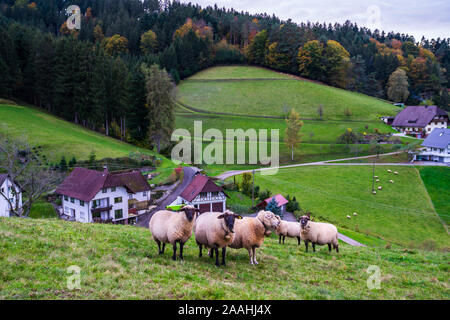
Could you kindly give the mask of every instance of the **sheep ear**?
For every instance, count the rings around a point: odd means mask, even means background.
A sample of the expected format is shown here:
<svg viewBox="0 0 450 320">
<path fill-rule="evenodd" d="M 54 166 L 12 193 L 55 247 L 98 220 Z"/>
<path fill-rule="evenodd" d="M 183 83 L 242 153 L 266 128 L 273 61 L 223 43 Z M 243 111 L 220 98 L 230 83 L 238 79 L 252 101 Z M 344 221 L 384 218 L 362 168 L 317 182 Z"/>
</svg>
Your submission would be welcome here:
<svg viewBox="0 0 450 320">
<path fill-rule="evenodd" d="M 309 218 L 310 218 L 311 213 L 309 211 L 307 214 L 308 219 Z"/>
<path fill-rule="evenodd" d="M 225 214 L 221 214 L 223 215 L 218 216 L 218 219 L 223 219 L 225 216 Z"/>
</svg>

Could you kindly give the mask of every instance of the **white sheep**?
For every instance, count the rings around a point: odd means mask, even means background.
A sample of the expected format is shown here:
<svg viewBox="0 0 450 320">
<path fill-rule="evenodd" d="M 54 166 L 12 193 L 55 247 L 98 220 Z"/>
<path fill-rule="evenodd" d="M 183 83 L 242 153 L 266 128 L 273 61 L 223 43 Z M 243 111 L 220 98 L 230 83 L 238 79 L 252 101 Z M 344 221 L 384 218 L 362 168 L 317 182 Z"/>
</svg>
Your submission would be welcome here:
<svg viewBox="0 0 450 320">
<path fill-rule="evenodd" d="M 375 191 L 371 192 L 375 195 L 377 192 Z"/>
<path fill-rule="evenodd" d="M 298 242 L 298 245 L 300 245 L 300 224 L 297 222 L 292 222 L 281 220 L 279 216 L 276 216 L 280 223 L 275 231 L 276 233 L 279 237 L 279 242 L 281 245 L 281 240 L 282 238 L 283 242 L 284 245 L 285 241 L 286 236 L 292 238 L 297 238 Z"/>
<path fill-rule="evenodd" d="M 359 215 L 355 212 L 352 214 L 355 216 Z"/>
<path fill-rule="evenodd" d="M 241 220 L 236 220 L 235 225 L 235 238 L 229 247 L 236 249 L 245 248 L 248 250 L 250 259 L 250 264 L 258 264 L 256 257 L 256 248 L 259 248 L 262 244 L 264 240 L 264 236 L 269 236 L 273 230 L 277 228 L 280 223 L 275 214 L 269 211 L 260 211 L 256 217 L 246 217 Z"/>
<path fill-rule="evenodd" d="M 349 215 L 347 215 L 347 219 L 351 219 L 351 216 Z"/>
<path fill-rule="evenodd" d="M 376 182 L 380 182 L 380 179 L 377 179 Z"/>
<path fill-rule="evenodd" d="M 215 251 L 216 257 L 216 266 L 219 266 L 219 248 L 222 248 L 222 265 L 226 265 L 225 261 L 226 251 L 226 247 L 234 241 L 235 234 L 234 227 L 235 219 L 242 219 L 242 216 L 236 214 L 228 210 L 223 213 L 211 212 L 201 214 L 197 219 L 194 226 L 194 232 L 196 241 L 199 248 L 199 257 L 202 257 L 202 250 L 204 246 L 210 250 L 210 257 L 213 258 Z"/>
<path fill-rule="evenodd" d="M 387 172 L 392 173 L 392 170 L 388 169 Z"/>
<path fill-rule="evenodd" d="M 337 229 L 334 225 L 327 223 L 323 223 L 315 222 L 311 221 L 310 214 L 309 212 L 307 215 L 300 218 L 301 232 L 301 239 L 305 242 L 306 252 L 308 252 L 308 243 L 311 242 L 312 244 L 313 250 L 315 253 L 315 244 L 322 245 L 328 244 L 329 252 L 331 252 L 331 244 L 336 251 L 339 252 L 338 245 L 338 233 Z"/>
<path fill-rule="evenodd" d="M 396 171 L 393 173 L 396 175 L 400 174 Z"/>
<path fill-rule="evenodd" d="M 382 187 L 380 186 L 379 185 L 378 190 L 382 190 Z"/>
<path fill-rule="evenodd" d="M 393 180 L 389 180 L 389 182 L 393 184 L 395 182 Z"/>
<path fill-rule="evenodd" d="M 176 261 L 176 255 L 177 243 L 180 243 L 180 259 L 183 260 L 183 246 L 188 241 L 192 234 L 192 229 L 195 221 L 196 215 L 199 210 L 192 206 L 186 206 L 177 212 L 173 211 L 163 210 L 156 212 L 151 218 L 149 225 L 149 229 L 156 243 L 158 244 L 159 254 L 164 254 L 165 244 L 169 243 L 173 245 L 173 254 L 172 259 Z M 162 250 L 161 247 L 161 242 L 162 244 Z"/>
</svg>

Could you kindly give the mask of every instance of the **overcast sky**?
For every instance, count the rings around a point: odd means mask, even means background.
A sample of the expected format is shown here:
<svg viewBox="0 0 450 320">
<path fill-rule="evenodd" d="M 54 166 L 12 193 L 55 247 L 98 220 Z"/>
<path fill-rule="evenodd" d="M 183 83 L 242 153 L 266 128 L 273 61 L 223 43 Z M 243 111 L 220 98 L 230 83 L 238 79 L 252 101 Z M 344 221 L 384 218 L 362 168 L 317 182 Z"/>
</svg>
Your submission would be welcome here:
<svg viewBox="0 0 450 320">
<path fill-rule="evenodd" d="M 423 35 L 427 38 L 450 38 L 450 0 L 374 0 L 370 1 L 330 0 L 216 0 L 180 0 L 184 2 L 198 3 L 203 7 L 216 4 L 220 7 L 233 8 L 239 11 L 247 11 L 251 13 L 261 13 L 274 14 L 285 21 L 290 18 L 295 22 L 322 22 L 331 23 L 338 22 L 342 23 L 348 20 L 355 22 L 360 26 L 365 26 L 372 29 L 378 28 L 387 32 L 391 31 L 413 35 L 417 41 L 421 39 Z"/>
</svg>

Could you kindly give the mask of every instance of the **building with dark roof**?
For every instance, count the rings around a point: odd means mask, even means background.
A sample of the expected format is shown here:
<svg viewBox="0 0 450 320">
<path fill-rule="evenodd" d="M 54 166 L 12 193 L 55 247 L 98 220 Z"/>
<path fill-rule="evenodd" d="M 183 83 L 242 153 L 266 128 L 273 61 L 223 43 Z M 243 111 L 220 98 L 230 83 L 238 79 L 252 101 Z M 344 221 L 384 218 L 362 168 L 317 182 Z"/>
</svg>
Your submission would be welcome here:
<svg viewBox="0 0 450 320">
<path fill-rule="evenodd" d="M 436 106 L 408 106 L 397 114 L 392 124 L 392 127 L 400 132 L 420 138 L 424 138 L 436 128 L 446 128 L 449 121 L 448 113 Z"/>
<path fill-rule="evenodd" d="M 200 213 L 209 212 L 224 212 L 226 209 L 226 198 L 229 197 L 222 188 L 215 183 L 211 178 L 201 174 L 197 174 L 192 181 L 183 191 L 171 205 L 178 205 L 185 204 L 192 205 L 201 210 Z"/>
<path fill-rule="evenodd" d="M 0 174 L 0 217 L 9 217 L 11 214 L 11 209 L 17 209 L 22 207 L 22 193 L 20 188 L 10 178 L 7 174 Z"/>
<path fill-rule="evenodd" d="M 415 160 L 420 161 L 433 161 L 437 162 L 450 163 L 450 129 L 444 128 L 440 129 L 434 129 L 428 137 L 423 141 L 422 145 L 424 148 L 419 154 L 415 156 Z"/>
<path fill-rule="evenodd" d="M 105 168 L 104 172 L 82 168 L 75 168 L 63 182 L 57 187 L 56 192 L 62 196 L 62 208 L 63 214 L 76 221 L 81 222 L 102 222 L 129 223 L 130 220 L 135 221 L 138 215 L 147 209 L 150 201 L 150 187 L 144 176 L 138 171 L 110 172 Z"/>
</svg>

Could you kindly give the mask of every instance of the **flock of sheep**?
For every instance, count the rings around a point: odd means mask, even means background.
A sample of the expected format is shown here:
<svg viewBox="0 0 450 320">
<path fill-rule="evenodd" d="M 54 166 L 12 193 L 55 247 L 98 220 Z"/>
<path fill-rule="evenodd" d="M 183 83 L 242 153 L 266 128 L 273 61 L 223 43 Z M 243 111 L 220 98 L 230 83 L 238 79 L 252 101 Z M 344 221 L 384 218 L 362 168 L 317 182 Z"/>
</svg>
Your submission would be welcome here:
<svg viewBox="0 0 450 320">
<path fill-rule="evenodd" d="M 256 251 L 263 243 L 264 237 L 270 235 L 272 231 L 276 232 L 284 240 L 286 236 L 298 239 L 298 245 L 303 239 L 307 250 L 310 241 L 315 252 L 315 245 L 323 245 L 327 244 L 331 253 L 331 245 L 338 253 L 338 234 L 337 229 L 333 224 L 313 222 L 309 213 L 301 217 L 298 222 L 281 221 L 280 217 L 269 211 L 260 211 L 256 217 L 243 217 L 228 210 L 223 213 L 211 212 L 204 213 L 199 215 L 199 210 L 192 206 L 185 206 L 179 211 L 162 210 L 155 213 L 149 222 L 149 229 L 158 247 L 159 254 L 164 254 L 165 244 L 171 244 L 173 248 L 172 260 L 176 260 L 177 242 L 180 249 L 179 259 L 183 260 L 183 248 L 194 232 L 196 242 L 199 248 L 199 257 L 202 257 L 202 247 L 208 248 L 210 258 L 216 258 L 215 263 L 219 267 L 219 249 L 222 249 L 222 265 L 226 265 L 226 247 L 237 249 L 244 248 L 248 250 L 251 265 L 257 265 Z"/>
</svg>

